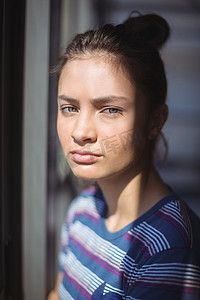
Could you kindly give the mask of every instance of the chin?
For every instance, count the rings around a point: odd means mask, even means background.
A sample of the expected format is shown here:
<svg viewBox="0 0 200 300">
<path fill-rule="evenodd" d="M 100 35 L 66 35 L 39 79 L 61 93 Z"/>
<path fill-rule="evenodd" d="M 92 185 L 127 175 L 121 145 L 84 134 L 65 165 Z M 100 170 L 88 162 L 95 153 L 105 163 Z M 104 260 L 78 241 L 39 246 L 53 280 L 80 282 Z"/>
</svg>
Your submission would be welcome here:
<svg viewBox="0 0 200 300">
<path fill-rule="evenodd" d="M 98 171 L 95 167 L 94 169 L 94 165 L 70 165 L 71 169 L 75 177 L 77 177 L 79 179 L 93 181 L 95 181 L 99 179 L 99 176 L 96 175 L 100 173 Z"/>
<path fill-rule="evenodd" d="M 105 172 L 105 170 L 102 172 L 101 173 L 98 167 L 98 169 L 94 168 L 93 170 L 90 168 L 85 168 L 85 165 L 84 168 L 82 168 L 76 167 L 72 168 L 72 171 L 75 177 L 76 177 L 79 179 L 89 181 L 93 181 L 98 182 L 113 178 L 116 175 L 114 171 L 114 173 L 109 172 Z M 116 172 L 117 174 L 119 173 L 117 172 Z"/>
</svg>

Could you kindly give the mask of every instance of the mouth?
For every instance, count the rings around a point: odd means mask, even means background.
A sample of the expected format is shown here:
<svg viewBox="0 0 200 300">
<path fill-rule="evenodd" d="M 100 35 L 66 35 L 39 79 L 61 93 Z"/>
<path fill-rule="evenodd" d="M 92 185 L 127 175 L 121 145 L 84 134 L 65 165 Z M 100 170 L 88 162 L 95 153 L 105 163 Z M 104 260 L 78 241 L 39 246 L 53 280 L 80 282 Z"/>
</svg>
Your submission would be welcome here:
<svg viewBox="0 0 200 300">
<path fill-rule="evenodd" d="M 81 164 L 92 164 L 98 161 L 102 155 L 100 154 L 95 153 L 87 151 L 88 150 L 73 150 L 75 151 L 71 151 L 71 157 L 74 162 Z"/>
</svg>

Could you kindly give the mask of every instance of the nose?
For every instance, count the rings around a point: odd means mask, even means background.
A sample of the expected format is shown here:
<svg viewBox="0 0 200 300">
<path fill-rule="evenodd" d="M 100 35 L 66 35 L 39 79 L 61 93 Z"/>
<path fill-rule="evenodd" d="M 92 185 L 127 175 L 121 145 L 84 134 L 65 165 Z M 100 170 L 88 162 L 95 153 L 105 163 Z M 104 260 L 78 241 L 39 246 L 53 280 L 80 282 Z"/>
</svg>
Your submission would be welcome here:
<svg viewBox="0 0 200 300">
<path fill-rule="evenodd" d="M 90 116 L 84 115 L 83 115 L 80 113 L 75 122 L 74 125 L 71 135 L 74 141 L 75 142 L 80 145 L 83 146 L 88 143 L 92 143 L 96 142 L 97 138 L 97 133 L 96 128 L 94 123 L 95 123 Z"/>
</svg>

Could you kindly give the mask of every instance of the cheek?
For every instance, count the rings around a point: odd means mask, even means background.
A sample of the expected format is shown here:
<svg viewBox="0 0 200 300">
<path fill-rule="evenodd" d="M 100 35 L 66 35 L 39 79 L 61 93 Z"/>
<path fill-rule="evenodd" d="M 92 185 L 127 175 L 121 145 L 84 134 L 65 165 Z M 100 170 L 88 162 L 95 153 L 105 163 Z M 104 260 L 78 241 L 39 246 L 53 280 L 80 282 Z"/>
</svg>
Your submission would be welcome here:
<svg viewBox="0 0 200 300">
<path fill-rule="evenodd" d="M 114 135 L 109 135 L 105 138 L 99 141 L 99 145 L 101 145 L 101 148 L 105 154 L 113 156 L 117 156 L 120 155 L 123 156 L 119 159 L 126 159 L 128 154 L 129 157 L 135 155 L 135 153 L 141 151 L 144 147 L 146 143 L 146 139 L 143 133 L 140 129 L 131 129 L 129 130 L 125 130 L 118 133 Z"/>
</svg>

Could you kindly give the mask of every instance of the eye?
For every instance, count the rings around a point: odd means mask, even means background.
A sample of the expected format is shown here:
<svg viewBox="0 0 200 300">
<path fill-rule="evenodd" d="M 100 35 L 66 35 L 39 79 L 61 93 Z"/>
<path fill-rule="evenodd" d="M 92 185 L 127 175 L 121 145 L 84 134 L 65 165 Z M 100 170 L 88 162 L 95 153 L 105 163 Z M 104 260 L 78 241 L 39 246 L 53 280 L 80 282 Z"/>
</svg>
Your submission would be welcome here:
<svg viewBox="0 0 200 300">
<path fill-rule="evenodd" d="M 118 108 L 112 107 L 108 108 L 107 108 L 103 110 L 103 112 L 110 115 L 114 115 L 120 113 L 122 110 Z"/>
<path fill-rule="evenodd" d="M 74 113 L 78 112 L 78 109 L 76 107 L 70 106 L 64 106 L 60 108 L 62 112 L 67 113 Z"/>
</svg>

